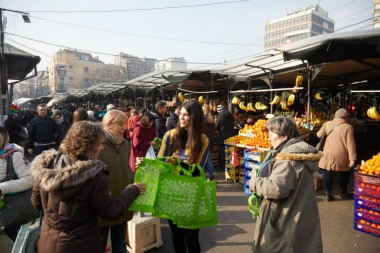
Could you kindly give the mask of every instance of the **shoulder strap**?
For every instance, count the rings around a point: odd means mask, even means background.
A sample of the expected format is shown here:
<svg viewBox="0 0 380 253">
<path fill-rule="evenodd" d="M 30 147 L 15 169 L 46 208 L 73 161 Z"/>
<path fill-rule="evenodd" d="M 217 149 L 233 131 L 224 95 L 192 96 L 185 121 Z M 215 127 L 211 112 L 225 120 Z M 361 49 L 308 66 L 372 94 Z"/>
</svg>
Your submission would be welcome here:
<svg viewBox="0 0 380 253">
<path fill-rule="evenodd" d="M 12 180 L 17 179 L 14 169 L 13 160 L 13 155 L 8 155 L 6 158 L 7 163 L 6 172 L 6 178 L 5 176 L 6 181 L 8 181 Z"/>
<path fill-rule="evenodd" d="M 333 128 L 326 136 L 326 137 L 330 134 L 339 126 L 347 122 L 342 122 L 340 123 Z M 326 126 L 327 128 L 327 125 Z"/>
</svg>

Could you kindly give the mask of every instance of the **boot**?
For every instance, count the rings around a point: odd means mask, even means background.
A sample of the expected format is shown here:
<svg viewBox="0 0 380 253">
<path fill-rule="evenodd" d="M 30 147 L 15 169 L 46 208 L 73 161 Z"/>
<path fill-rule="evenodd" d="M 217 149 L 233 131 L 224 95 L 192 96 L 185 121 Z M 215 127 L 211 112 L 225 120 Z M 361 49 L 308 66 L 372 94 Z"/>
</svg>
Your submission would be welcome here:
<svg viewBox="0 0 380 253">
<path fill-rule="evenodd" d="M 334 200 L 335 199 L 333 195 L 332 196 L 332 192 L 325 192 L 325 199 L 324 197 L 325 202 L 329 202 Z"/>
<path fill-rule="evenodd" d="M 341 188 L 340 193 L 340 198 L 343 199 L 352 199 L 354 198 L 354 194 L 352 193 L 347 192 L 347 190 L 342 190 Z"/>
</svg>

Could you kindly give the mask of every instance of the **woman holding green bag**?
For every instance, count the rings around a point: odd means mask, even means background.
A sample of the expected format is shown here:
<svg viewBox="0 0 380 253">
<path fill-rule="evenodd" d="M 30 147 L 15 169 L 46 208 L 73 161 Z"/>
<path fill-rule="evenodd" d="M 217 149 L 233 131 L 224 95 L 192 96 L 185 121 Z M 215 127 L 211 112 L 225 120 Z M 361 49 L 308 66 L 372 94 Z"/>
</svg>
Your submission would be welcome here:
<svg viewBox="0 0 380 253">
<path fill-rule="evenodd" d="M 204 125 L 204 116 L 202 108 L 197 101 L 188 101 L 183 104 L 179 116 L 179 123 L 176 128 L 169 131 L 164 135 L 158 157 L 172 156 L 178 158 L 182 161 L 181 164 L 185 169 L 190 164 L 197 164 L 204 168 L 208 158 L 210 149 L 208 137 L 203 133 Z M 178 228 L 171 220 L 167 220 L 171 229 L 172 235 L 173 245 L 175 252 L 180 253 L 187 252 L 192 253 L 196 253 L 200 252 L 199 235 L 199 229 L 190 229 Z M 199 176 L 200 172 L 196 169 L 193 174 L 193 176 Z"/>
</svg>

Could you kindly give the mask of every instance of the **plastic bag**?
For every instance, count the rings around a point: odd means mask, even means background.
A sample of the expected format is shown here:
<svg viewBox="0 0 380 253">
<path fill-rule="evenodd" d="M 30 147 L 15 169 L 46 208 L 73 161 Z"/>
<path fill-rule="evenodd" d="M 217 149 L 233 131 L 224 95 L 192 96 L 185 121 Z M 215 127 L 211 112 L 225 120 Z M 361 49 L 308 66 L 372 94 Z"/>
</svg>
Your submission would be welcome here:
<svg viewBox="0 0 380 253">
<path fill-rule="evenodd" d="M 145 158 L 153 159 L 157 158 L 156 157 L 153 146 L 151 144 L 147 151 Z"/>
</svg>

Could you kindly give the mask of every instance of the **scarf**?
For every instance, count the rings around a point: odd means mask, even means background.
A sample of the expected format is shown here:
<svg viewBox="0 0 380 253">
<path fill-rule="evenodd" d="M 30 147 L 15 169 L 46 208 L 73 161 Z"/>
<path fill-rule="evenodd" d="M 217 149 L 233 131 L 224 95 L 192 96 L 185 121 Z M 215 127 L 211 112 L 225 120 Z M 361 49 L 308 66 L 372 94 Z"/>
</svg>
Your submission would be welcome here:
<svg viewBox="0 0 380 253">
<path fill-rule="evenodd" d="M 104 128 L 106 136 L 107 141 L 108 140 L 110 140 L 111 143 L 117 147 L 120 146 L 124 139 L 123 137 L 120 137 L 112 133 L 106 128 Z"/>
<path fill-rule="evenodd" d="M 0 157 L 3 158 L 4 158 L 10 154 L 11 154 L 16 151 L 18 150 L 16 146 L 14 145 L 16 144 L 13 144 L 7 143 L 4 148 L 0 151 Z"/>
</svg>

